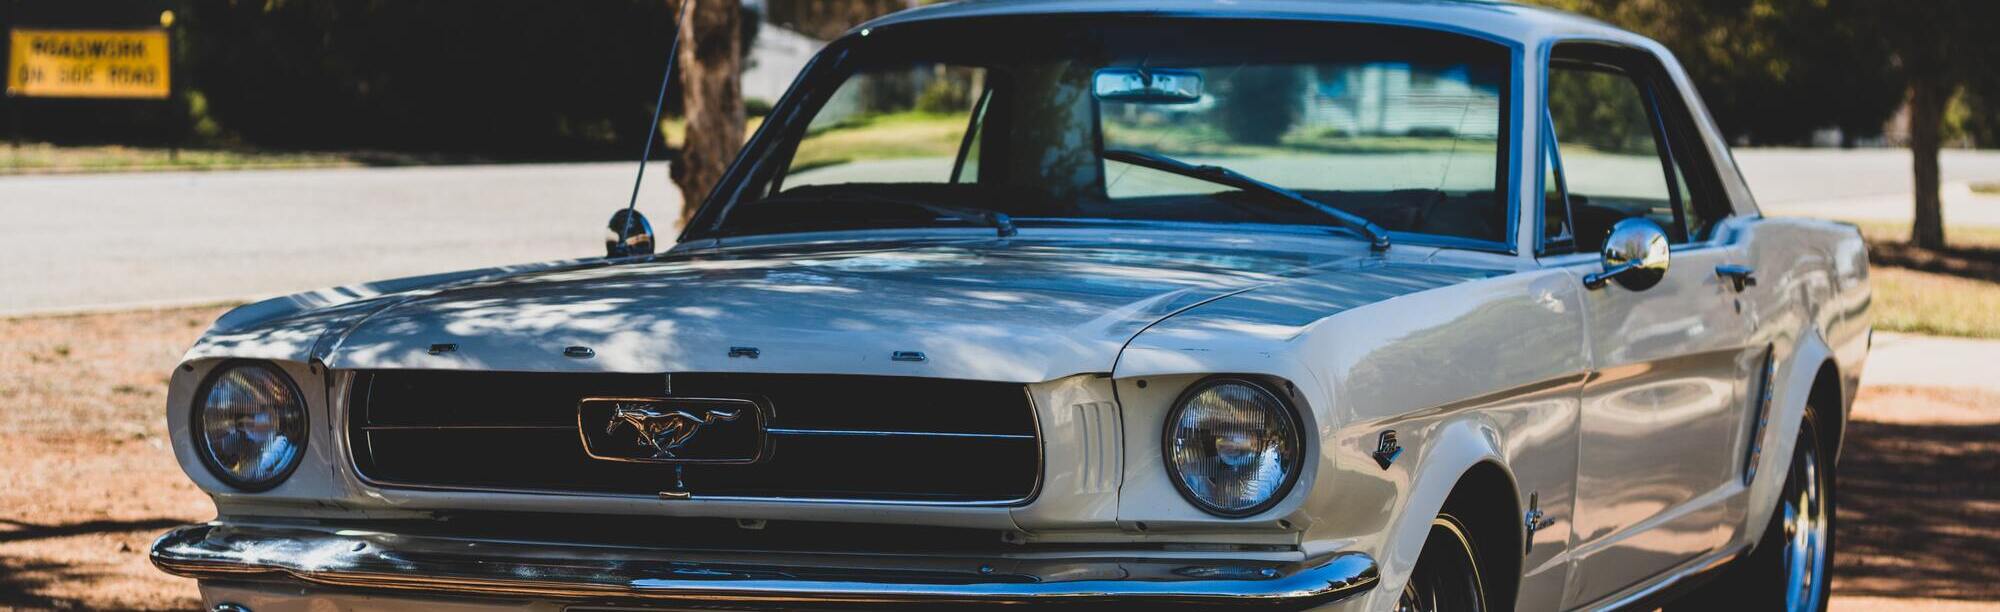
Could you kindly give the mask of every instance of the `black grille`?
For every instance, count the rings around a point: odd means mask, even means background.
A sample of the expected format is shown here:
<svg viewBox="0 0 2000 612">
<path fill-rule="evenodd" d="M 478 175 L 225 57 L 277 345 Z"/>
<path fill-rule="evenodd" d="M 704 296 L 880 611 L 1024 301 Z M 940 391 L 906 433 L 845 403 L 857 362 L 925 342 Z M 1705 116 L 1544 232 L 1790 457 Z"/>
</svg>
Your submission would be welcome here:
<svg viewBox="0 0 2000 612">
<path fill-rule="evenodd" d="M 895 377 L 757 374 L 673 374 L 670 380 L 674 397 L 754 397 L 768 408 L 769 445 L 764 460 L 749 465 L 680 465 L 607 461 L 588 457 L 578 430 L 578 402 L 587 397 L 659 397 L 667 389 L 666 375 L 411 371 L 358 372 L 350 401 L 350 444 L 360 474 L 378 485 L 652 495 L 669 490 L 685 490 L 696 497 L 711 496 L 1003 503 L 1024 500 L 1033 494 L 1039 474 L 1039 446 L 1032 407 L 1022 384 Z"/>
</svg>

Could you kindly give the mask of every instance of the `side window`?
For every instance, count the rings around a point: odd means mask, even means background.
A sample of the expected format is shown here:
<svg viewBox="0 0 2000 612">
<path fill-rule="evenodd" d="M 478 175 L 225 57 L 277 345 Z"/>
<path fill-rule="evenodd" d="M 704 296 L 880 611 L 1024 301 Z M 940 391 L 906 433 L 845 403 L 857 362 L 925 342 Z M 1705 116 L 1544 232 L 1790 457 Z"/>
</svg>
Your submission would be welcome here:
<svg viewBox="0 0 2000 612">
<path fill-rule="evenodd" d="M 1615 69 L 1595 64 L 1556 63 L 1549 72 L 1548 103 L 1561 161 L 1562 183 L 1568 189 L 1570 222 L 1578 252 L 1598 251 L 1613 224 L 1628 217 L 1646 217 L 1662 225 L 1674 243 L 1686 243 L 1690 232 L 1679 205 L 1685 186 L 1664 160 L 1672 158 L 1660 141 L 1654 108 L 1642 83 Z"/>
<path fill-rule="evenodd" d="M 987 89 L 981 93 L 973 108 L 968 126 L 953 169 L 951 183 L 979 183 L 980 149 L 983 143 L 982 134 L 986 131 L 985 118 L 994 94 L 993 90 Z"/>
<path fill-rule="evenodd" d="M 904 68 L 874 70 L 857 74 L 842 84 L 808 126 L 806 135 L 799 143 L 782 178 L 783 189 L 850 183 L 951 183 L 976 177 L 976 165 L 969 171 L 964 147 L 985 100 L 981 88 L 986 74 L 982 68 L 927 64 Z"/>
<path fill-rule="evenodd" d="M 1706 197 L 1703 189 L 1695 188 L 1689 184 L 1689 177 L 1694 175 L 1695 165 L 1687 149 L 1694 144 L 1687 139 L 1670 139 L 1676 164 L 1675 175 L 1677 188 L 1683 202 L 1682 206 L 1686 235 L 1690 241 L 1706 240 L 1711 225 L 1720 219 L 1720 215 L 1710 211 L 1727 210 L 1727 204 L 1719 200 L 1712 202 Z"/>
</svg>

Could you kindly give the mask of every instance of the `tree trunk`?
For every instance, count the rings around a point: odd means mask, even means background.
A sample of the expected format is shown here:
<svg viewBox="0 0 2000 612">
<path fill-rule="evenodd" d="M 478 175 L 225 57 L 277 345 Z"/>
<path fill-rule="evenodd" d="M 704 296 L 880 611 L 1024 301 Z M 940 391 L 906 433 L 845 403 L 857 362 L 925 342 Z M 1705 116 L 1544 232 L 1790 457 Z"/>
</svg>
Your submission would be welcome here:
<svg viewBox="0 0 2000 612">
<path fill-rule="evenodd" d="M 1941 209 L 1939 156 L 1941 136 L 1941 126 L 1946 100 L 1941 79 L 1933 75 L 1912 76 L 1910 83 L 1910 112 L 1909 117 L 1910 147 L 1914 159 L 1915 205 L 1911 242 L 1917 246 L 1929 249 L 1943 249 L 1946 241 Z"/>
<path fill-rule="evenodd" d="M 741 89 L 740 0 L 668 0 L 678 15 L 684 2 L 695 1 L 695 7 L 679 26 L 683 36 L 677 59 L 684 111 L 687 123 L 684 140 L 671 168 L 671 176 L 684 196 L 680 224 L 683 228 L 699 206 L 712 192 L 744 142 L 745 110 Z"/>
</svg>

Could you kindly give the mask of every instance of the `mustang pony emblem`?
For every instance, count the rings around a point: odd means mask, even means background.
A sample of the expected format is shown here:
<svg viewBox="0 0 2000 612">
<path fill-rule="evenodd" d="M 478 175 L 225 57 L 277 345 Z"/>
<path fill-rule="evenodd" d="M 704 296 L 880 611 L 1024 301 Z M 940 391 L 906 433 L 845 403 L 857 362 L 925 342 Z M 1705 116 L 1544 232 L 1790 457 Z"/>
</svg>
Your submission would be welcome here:
<svg viewBox="0 0 2000 612">
<path fill-rule="evenodd" d="M 733 421 L 740 417 L 740 410 L 710 410 L 700 416 L 684 410 L 662 410 L 643 405 L 620 405 L 615 408 L 606 430 L 607 434 L 615 433 L 621 426 L 630 425 L 638 435 L 639 441 L 651 447 L 655 452 L 652 459 L 670 459 L 675 457 L 673 451 L 685 445 L 697 435 L 703 426 L 718 421 Z"/>
</svg>

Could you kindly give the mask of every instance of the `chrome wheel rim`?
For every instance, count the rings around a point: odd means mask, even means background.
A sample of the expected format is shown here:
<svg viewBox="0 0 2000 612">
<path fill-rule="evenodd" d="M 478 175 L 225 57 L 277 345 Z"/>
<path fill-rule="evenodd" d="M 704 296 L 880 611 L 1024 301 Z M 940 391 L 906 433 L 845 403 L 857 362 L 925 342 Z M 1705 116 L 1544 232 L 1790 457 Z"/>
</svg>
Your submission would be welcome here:
<svg viewBox="0 0 2000 612">
<path fill-rule="evenodd" d="M 1462 526 L 1451 518 L 1442 516 L 1434 519 L 1430 534 L 1416 569 L 1400 594 L 1394 610 L 1398 612 L 1455 612 L 1484 610 L 1483 589 L 1471 543 Z"/>
<path fill-rule="evenodd" d="M 1780 510 L 1785 545 L 1783 559 L 1787 582 L 1785 609 L 1794 612 L 1815 612 L 1821 609 L 1828 551 L 1827 546 L 1830 527 L 1827 517 L 1827 500 L 1824 496 L 1816 449 L 1809 436 L 1802 439 L 1786 483 Z"/>
</svg>

